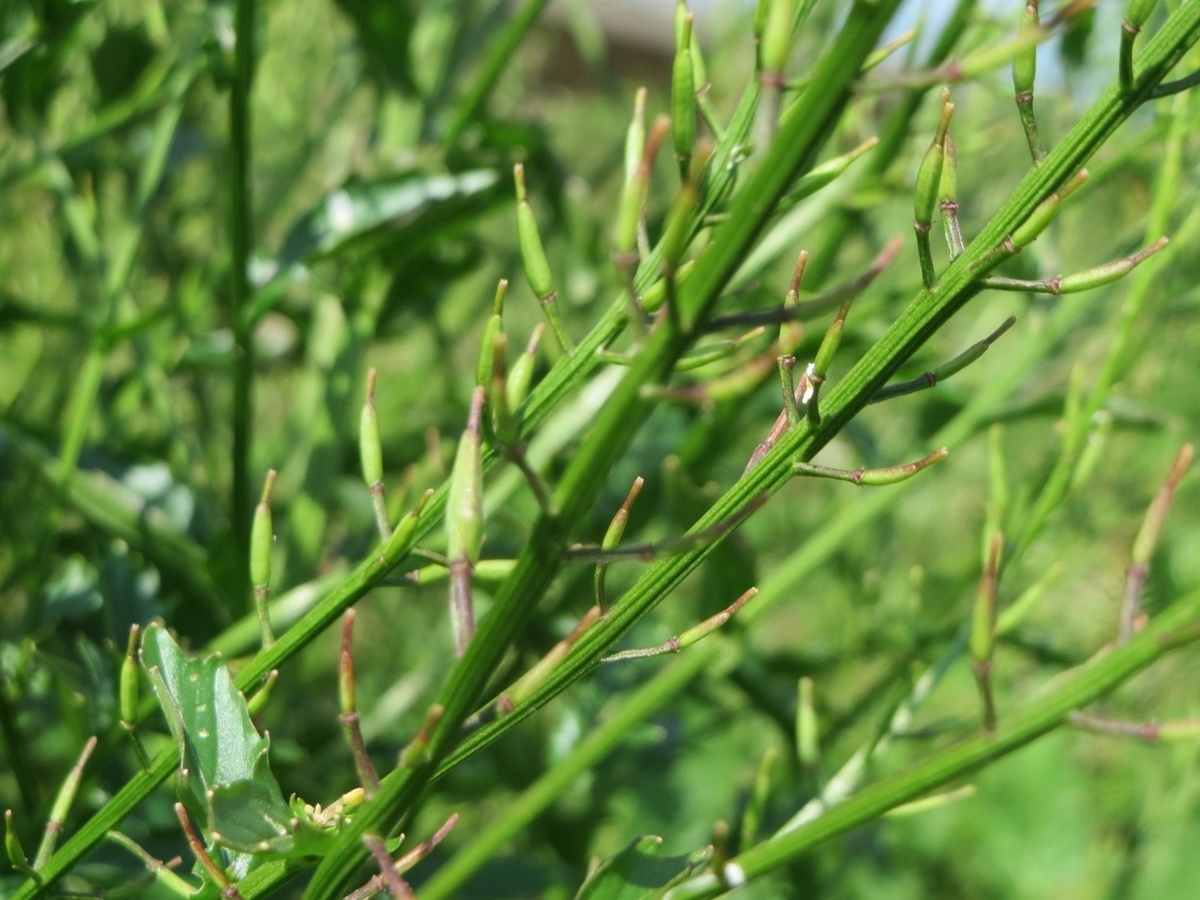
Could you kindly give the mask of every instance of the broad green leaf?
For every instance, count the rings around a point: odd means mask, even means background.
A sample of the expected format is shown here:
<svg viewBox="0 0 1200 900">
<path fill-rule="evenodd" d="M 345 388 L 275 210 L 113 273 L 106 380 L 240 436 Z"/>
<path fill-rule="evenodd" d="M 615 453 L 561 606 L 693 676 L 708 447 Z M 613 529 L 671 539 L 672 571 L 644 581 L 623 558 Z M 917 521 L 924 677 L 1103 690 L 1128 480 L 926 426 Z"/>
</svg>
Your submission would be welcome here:
<svg viewBox="0 0 1200 900">
<path fill-rule="evenodd" d="M 660 895 L 665 888 L 685 878 L 711 858 L 711 847 L 688 855 L 665 857 L 660 856 L 662 838 L 650 835 L 637 838 L 627 847 L 615 856 L 603 862 L 581 887 L 575 900 L 645 900 Z"/>
<path fill-rule="evenodd" d="M 180 752 L 186 776 L 183 780 L 184 803 L 207 824 L 214 839 L 233 847 L 224 837 L 235 836 L 238 844 L 258 844 L 275 841 L 286 835 L 292 816 L 268 765 L 269 738 L 256 732 L 244 699 L 219 655 L 211 655 L 197 660 L 187 656 L 164 628 L 154 624 L 146 630 L 140 654 Z"/>
<path fill-rule="evenodd" d="M 295 264 L 353 249 L 367 249 L 403 239 L 419 244 L 442 226 L 460 217 L 472 217 L 488 205 L 496 195 L 499 178 L 495 171 L 484 169 L 455 174 L 431 175 L 415 172 L 394 178 L 374 181 L 352 181 L 331 194 L 293 226 L 276 261 L 279 273 L 285 273 Z"/>
</svg>

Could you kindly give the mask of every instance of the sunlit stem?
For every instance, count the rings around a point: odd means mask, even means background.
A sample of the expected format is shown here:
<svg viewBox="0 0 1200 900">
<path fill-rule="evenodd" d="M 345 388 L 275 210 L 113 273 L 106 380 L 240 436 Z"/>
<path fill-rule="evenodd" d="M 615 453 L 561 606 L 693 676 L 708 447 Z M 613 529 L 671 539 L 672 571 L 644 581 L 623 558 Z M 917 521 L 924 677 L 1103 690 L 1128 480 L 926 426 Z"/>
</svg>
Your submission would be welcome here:
<svg viewBox="0 0 1200 900">
<path fill-rule="evenodd" d="M 615 662 L 624 660 L 645 658 L 680 652 L 702 639 L 723 625 L 744 605 L 757 594 L 758 588 L 750 588 L 727 608 L 690 629 L 661 644 L 650 647 L 622 651 L 604 658 L 602 662 Z"/>
<path fill-rule="evenodd" d="M 368 799 L 372 798 L 380 787 L 379 779 L 367 751 L 360 725 L 360 717 L 357 711 L 354 661 L 352 645 L 353 631 L 356 614 L 354 609 L 348 609 L 344 617 L 341 650 L 339 664 L 339 680 L 340 722 L 362 786 Z"/>
</svg>

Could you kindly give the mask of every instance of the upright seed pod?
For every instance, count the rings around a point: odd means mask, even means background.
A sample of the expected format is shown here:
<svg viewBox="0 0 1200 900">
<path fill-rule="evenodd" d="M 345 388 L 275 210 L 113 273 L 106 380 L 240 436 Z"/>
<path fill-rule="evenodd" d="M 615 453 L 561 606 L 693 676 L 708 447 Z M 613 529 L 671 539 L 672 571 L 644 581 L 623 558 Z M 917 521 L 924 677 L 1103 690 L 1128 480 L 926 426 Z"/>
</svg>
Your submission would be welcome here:
<svg viewBox="0 0 1200 900">
<path fill-rule="evenodd" d="M 780 325 L 777 343 L 779 354 L 785 356 L 794 355 L 804 336 L 804 326 L 793 316 L 799 305 L 798 292 L 808 260 L 808 251 L 802 250 L 798 255 L 790 285 L 783 304 L 785 319 Z"/>
<path fill-rule="evenodd" d="M 428 489 L 418 500 L 415 506 L 411 511 L 401 518 L 381 554 L 380 558 L 383 563 L 388 565 L 395 564 L 410 548 L 409 542 L 413 535 L 419 522 L 422 510 L 434 493 L 433 489 Z"/>
<path fill-rule="evenodd" d="M 813 362 L 809 366 L 805 376 L 808 385 L 802 398 L 806 404 L 806 415 L 811 427 L 815 428 L 820 424 L 819 399 L 820 390 L 825 380 L 830 366 L 839 348 L 844 329 L 845 320 L 852 303 L 852 298 L 843 303 L 823 338 Z"/>
<path fill-rule="evenodd" d="M 1122 89 L 1129 90 L 1133 84 L 1133 48 L 1138 35 L 1149 19 L 1157 4 L 1157 0 L 1130 0 L 1126 15 L 1122 23 L 1119 53 L 1119 79 Z"/>
<path fill-rule="evenodd" d="M 685 177 L 694 148 L 697 131 L 697 113 L 695 93 L 695 80 L 691 49 L 693 20 L 691 13 L 687 13 L 683 0 L 679 0 L 679 5 L 685 12 L 676 36 L 676 49 L 672 71 L 672 131 L 676 155 L 680 168 L 681 178 Z"/>
<path fill-rule="evenodd" d="M 626 134 L 626 139 L 624 149 L 624 174 L 626 182 L 632 181 L 641 163 L 645 147 L 646 138 L 645 109 L 648 90 L 644 87 L 639 87 L 635 95 L 634 113 Z"/>
<path fill-rule="evenodd" d="M 139 694 L 139 670 L 137 662 L 137 648 L 140 629 L 138 624 L 131 625 L 127 646 L 127 651 L 121 665 L 119 680 L 119 708 L 121 725 L 129 736 L 139 761 L 145 769 L 150 767 L 150 761 L 148 755 L 136 731 L 138 716 Z"/>
<path fill-rule="evenodd" d="M 544 311 L 547 320 L 564 350 L 569 353 L 573 350 L 573 344 L 566 334 L 559 317 L 557 306 L 557 295 L 535 215 L 528 201 L 523 166 L 519 163 L 514 166 L 514 179 L 516 188 L 518 240 L 524 268 L 528 282 Z"/>
<path fill-rule="evenodd" d="M 5 842 L 6 852 L 11 865 L 15 869 L 24 873 L 29 874 L 32 870 L 16 830 L 13 812 L 10 808 L 5 811 Z"/>
<path fill-rule="evenodd" d="M 759 55 L 760 70 L 759 74 L 762 98 L 758 130 L 765 144 L 773 138 L 779 116 L 781 101 L 786 82 L 785 71 L 792 50 L 797 0 L 770 0 L 765 4 L 760 4 L 756 18 L 762 22 Z"/>
<path fill-rule="evenodd" d="M 929 238 L 934 210 L 937 205 L 944 162 L 946 136 L 954 107 L 950 100 L 949 90 L 943 88 L 941 114 L 935 136 L 919 167 L 914 194 L 914 212 L 913 225 L 917 240 L 919 258 L 923 281 L 926 287 L 931 287 L 936 279 Z"/>
<path fill-rule="evenodd" d="M 957 155 L 952 133 L 948 130 L 946 135 L 942 170 L 939 191 L 940 198 L 939 205 L 945 236 L 951 259 L 957 259 L 964 251 L 965 247 L 958 215 L 957 188 Z"/>
<path fill-rule="evenodd" d="M 677 274 L 693 235 L 693 218 L 698 200 L 700 179 L 713 149 L 711 142 L 706 140 L 701 142 L 691 160 L 691 165 L 668 214 L 662 238 L 663 275 L 672 278 Z"/>
<path fill-rule="evenodd" d="M 632 505 L 636 499 L 644 483 L 644 479 L 639 475 L 634 480 L 628 494 L 611 521 L 601 542 L 601 549 L 608 551 L 615 550 L 620 542 L 625 530 Z M 607 610 L 605 584 L 608 561 L 602 561 L 596 564 L 594 579 L 595 585 L 596 605 L 603 612 Z"/>
<path fill-rule="evenodd" d="M 382 449 L 375 402 L 376 370 L 373 368 L 368 371 L 366 397 L 361 415 L 359 439 L 361 464 L 364 478 L 371 498 L 376 520 L 376 524 L 382 540 L 386 542 L 392 536 L 384 493 Z"/>
<path fill-rule="evenodd" d="M 464 653 L 474 633 L 474 617 L 471 584 L 474 564 L 478 559 L 482 541 L 483 516 L 480 424 L 485 394 L 484 387 L 477 387 L 473 393 L 467 427 L 460 439 L 452 472 L 445 514 L 447 549 L 450 571 L 450 612 L 457 656 Z"/>
<path fill-rule="evenodd" d="M 536 355 L 538 344 L 544 327 L 540 322 L 534 329 L 523 353 L 519 356 L 509 372 L 507 391 L 507 400 L 510 410 L 517 410 L 527 395 L 532 382 L 536 360 Z"/>
<path fill-rule="evenodd" d="M 503 333 L 498 333 L 493 336 L 493 368 L 488 384 L 489 405 L 491 409 L 494 434 L 500 447 L 510 450 L 517 447 L 519 439 L 519 431 L 508 400 L 506 353 L 507 339 Z"/>
<path fill-rule="evenodd" d="M 992 660 L 996 628 L 996 599 L 1000 557 L 1003 546 L 1003 537 L 998 533 L 992 536 L 987 561 L 976 593 L 969 641 L 969 650 L 975 675 L 982 699 L 984 727 L 989 732 L 995 730 L 996 716 L 991 679 Z"/>
<path fill-rule="evenodd" d="M 270 587 L 273 532 L 270 498 L 276 475 L 275 469 L 267 473 L 260 502 L 256 508 L 252 524 L 250 554 L 250 571 L 255 604 L 259 620 L 263 648 L 269 647 L 275 642 L 267 605 Z"/>
<path fill-rule="evenodd" d="M 1047 154 L 1039 136 L 1033 107 L 1036 66 L 1037 44 L 1031 34 L 1038 30 L 1040 22 L 1038 0 L 1027 0 L 1021 19 L 1020 36 L 1030 38 L 1029 44 L 1018 51 L 1013 58 L 1012 69 L 1015 100 L 1034 164 L 1039 164 Z"/>
<path fill-rule="evenodd" d="M 485 325 L 476 366 L 476 385 L 487 386 L 492 373 L 492 356 L 494 340 L 494 336 L 503 329 L 503 307 L 508 285 L 507 279 L 499 279 L 495 293 L 491 313 Z"/>
<path fill-rule="evenodd" d="M 810 771 L 815 770 L 819 762 L 819 729 L 813 694 L 813 680 L 808 676 L 800 678 L 796 727 L 797 733 L 796 737 L 799 762 L 804 769 Z"/>
</svg>

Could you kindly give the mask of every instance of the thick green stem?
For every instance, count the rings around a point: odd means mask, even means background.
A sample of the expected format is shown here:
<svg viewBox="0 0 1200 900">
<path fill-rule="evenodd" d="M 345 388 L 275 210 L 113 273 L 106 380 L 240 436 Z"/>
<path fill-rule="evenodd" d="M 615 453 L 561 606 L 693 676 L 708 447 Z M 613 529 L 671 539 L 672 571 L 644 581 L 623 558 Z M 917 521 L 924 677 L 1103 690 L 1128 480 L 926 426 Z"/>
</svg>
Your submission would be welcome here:
<svg viewBox="0 0 1200 900">
<path fill-rule="evenodd" d="M 235 8 L 235 43 L 234 68 L 230 93 L 230 151 L 229 158 L 230 220 L 230 312 L 234 335 L 232 382 L 233 397 L 232 428 L 232 491 L 230 509 L 235 544 L 242 564 L 237 567 L 238 572 L 247 574 L 253 504 L 250 468 L 253 418 L 253 386 L 254 366 L 253 325 L 245 313 L 253 297 L 248 276 L 252 237 L 252 213 L 249 177 L 251 144 L 250 95 L 254 64 L 255 0 L 237 0 Z M 248 606 L 249 577 L 245 577 L 233 600 L 233 611 L 241 614 Z"/>
</svg>

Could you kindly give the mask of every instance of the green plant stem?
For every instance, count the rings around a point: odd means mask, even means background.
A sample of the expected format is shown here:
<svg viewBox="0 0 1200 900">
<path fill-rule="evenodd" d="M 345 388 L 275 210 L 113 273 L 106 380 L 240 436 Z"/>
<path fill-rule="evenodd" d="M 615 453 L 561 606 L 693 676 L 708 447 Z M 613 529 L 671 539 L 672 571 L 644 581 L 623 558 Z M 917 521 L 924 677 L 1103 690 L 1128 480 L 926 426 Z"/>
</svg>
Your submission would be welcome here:
<svg viewBox="0 0 1200 900">
<path fill-rule="evenodd" d="M 500 76 L 506 69 L 519 44 L 536 22 L 547 5 L 549 0 L 527 0 L 525 6 L 508 21 L 490 43 L 484 61 L 470 88 L 459 105 L 451 124 L 446 133 L 443 144 L 447 148 L 454 147 L 467 127 L 480 113 Z"/>
<path fill-rule="evenodd" d="M 89 351 L 71 394 L 68 409 L 67 423 L 54 479 L 55 484 L 62 488 L 69 484 L 74 474 L 99 392 L 107 354 L 99 344 L 94 343 Z"/>
<path fill-rule="evenodd" d="M 744 880 L 754 879 L 792 860 L 815 847 L 877 817 L 896 806 L 915 799 L 1008 754 L 1065 723 L 1070 713 L 1100 698 L 1177 647 L 1200 638 L 1200 591 L 1175 602 L 1132 642 L 1107 654 L 1099 654 L 1074 672 L 1062 686 L 1006 715 L 994 734 L 982 734 L 936 754 L 906 772 L 874 784 L 805 826 L 775 837 L 731 860 L 723 872 L 730 873 L 729 865 L 736 866 Z M 722 875 L 706 874 L 688 881 L 667 895 L 672 900 L 695 900 L 720 895 L 732 887 Z"/>
<path fill-rule="evenodd" d="M 234 336 L 232 375 L 233 404 L 232 437 L 232 492 L 229 512 L 239 565 L 235 566 L 241 580 L 238 589 L 230 599 L 233 613 L 240 614 L 249 607 L 249 548 L 253 502 L 250 470 L 253 417 L 253 389 L 254 367 L 253 327 L 245 313 L 253 298 L 248 274 L 252 236 L 252 212 L 249 176 L 251 146 L 250 95 L 253 72 L 256 0 L 236 0 L 234 61 L 229 103 L 230 123 L 229 185 L 230 195 L 230 313 Z"/>
<path fill-rule="evenodd" d="M 712 247 L 702 256 L 679 297 L 683 332 L 660 325 L 652 334 L 604 408 L 560 482 L 555 498 L 558 515 L 541 514 L 511 576 L 503 583 L 464 656 L 453 669 L 438 701 L 445 711 L 429 739 L 428 761 L 389 774 L 376 798 L 366 804 L 345 829 L 328 855 L 322 860 L 305 895 L 312 900 L 333 900 L 344 892 L 365 857 L 360 835 L 391 830 L 417 801 L 441 761 L 458 741 L 461 725 L 479 702 L 494 669 L 559 569 L 568 535 L 591 509 L 609 473 L 653 405 L 643 394 L 644 385 L 662 383 L 691 341 L 690 332 L 710 315 L 714 304 L 793 180 L 811 167 L 822 144 L 840 117 L 854 76 L 894 12 L 899 0 L 855 4 L 846 25 L 818 67 L 812 87 L 785 114 L 776 139 L 746 188 L 735 196 L 730 217 L 718 230 Z"/>
</svg>

